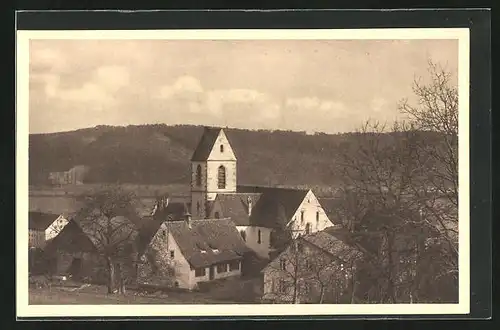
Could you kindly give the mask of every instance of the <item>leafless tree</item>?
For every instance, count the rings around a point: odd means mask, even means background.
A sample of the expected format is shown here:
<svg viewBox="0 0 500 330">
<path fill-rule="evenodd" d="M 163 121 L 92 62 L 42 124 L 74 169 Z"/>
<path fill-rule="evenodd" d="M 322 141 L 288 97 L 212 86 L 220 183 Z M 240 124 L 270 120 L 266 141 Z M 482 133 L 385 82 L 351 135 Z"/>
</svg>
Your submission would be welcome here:
<svg viewBox="0 0 500 330">
<path fill-rule="evenodd" d="M 273 294 L 281 301 L 292 303 L 310 302 L 321 303 L 327 302 L 338 303 L 341 297 L 349 293 L 349 301 L 353 301 L 354 284 L 353 280 L 357 261 L 362 254 L 354 247 L 343 244 L 335 244 L 335 239 L 320 248 L 310 244 L 303 236 L 290 241 L 289 246 L 269 265 L 268 274 L 273 280 L 277 290 L 273 290 Z M 335 249 L 335 253 L 330 252 Z"/>
<path fill-rule="evenodd" d="M 373 245 L 367 257 L 372 268 L 369 273 L 376 274 L 371 291 L 377 291 L 379 302 L 418 301 L 424 264 L 429 268 L 429 262 L 448 263 L 448 273 L 454 273 L 456 269 L 457 241 L 456 229 L 458 219 L 456 209 L 458 203 L 457 192 L 458 175 L 456 142 L 457 138 L 457 90 L 449 86 L 451 76 L 430 63 L 431 82 L 425 85 L 416 80 L 414 89 L 419 101 L 419 107 L 411 107 L 408 101 L 402 101 L 400 109 L 411 116 L 409 122 L 397 122 L 391 127 L 375 122 L 367 122 L 359 131 L 357 145 L 347 147 L 342 154 L 344 185 L 341 196 L 343 202 L 340 211 L 342 217 L 348 220 L 346 226 L 366 244 Z M 440 252 L 439 258 L 423 258 L 432 245 L 443 240 L 449 245 Z"/>
<path fill-rule="evenodd" d="M 134 272 L 136 260 L 136 238 L 138 233 L 138 229 L 135 223 L 138 219 L 134 205 L 136 199 L 133 193 L 125 191 L 118 186 L 107 186 L 83 197 L 84 201 L 83 207 L 75 217 L 79 225 L 94 245 L 98 255 L 105 261 L 105 265 L 108 278 L 108 293 L 120 292 L 124 292 L 126 283 L 134 277 Z"/>
<path fill-rule="evenodd" d="M 447 244 L 445 251 L 449 256 L 448 261 L 448 272 L 458 277 L 458 138 L 458 90 L 453 73 L 429 60 L 429 74 L 430 80 L 425 81 L 421 78 L 414 80 L 413 91 L 416 97 L 416 104 L 411 104 L 407 98 L 400 101 L 399 110 L 408 116 L 409 120 L 415 128 L 432 134 L 432 140 L 422 141 L 416 146 L 416 151 L 421 155 L 418 159 L 425 174 L 419 177 L 425 181 L 420 186 L 424 185 L 429 189 L 416 189 L 415 193 L 423 202 L 423 208 L 429 221 L 440 231 L 440 236 Z"/>
</svg>

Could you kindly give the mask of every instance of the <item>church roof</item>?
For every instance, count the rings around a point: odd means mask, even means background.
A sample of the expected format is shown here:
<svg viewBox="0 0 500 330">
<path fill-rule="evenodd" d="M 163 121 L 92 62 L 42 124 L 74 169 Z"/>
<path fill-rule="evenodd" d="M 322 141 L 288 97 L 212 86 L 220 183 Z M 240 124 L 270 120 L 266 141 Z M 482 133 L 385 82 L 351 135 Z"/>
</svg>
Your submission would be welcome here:
<svg viewBox="0 0 500 330">
<path fill-rule="evenodd" d="M 251 223 L 250 219 L 248 202 L 249 198 L 255 206 L 262 195 L 259 193 L 229 193 L 227 194 L 218 194 L 216 198 L 216 202 L 220 205 L 224 216 L 229 218 L 238 226 L 247 226 Z"/>
<path fill-rule="evenodd" d="M 205 126 L 203 134 L 199 143 L 192 156 L 191 161 L 203 161 L 207 160 L 212 150 L 218 136 L 221 130 L 220 128 L 206 127 Z"/>
<path fill-rule="evenodd" d="M 301 189 L 249 186 L 238 186 L 236 194 L 218 194 L 217 200 L 220 204 L 222 211 L 224 217 L 230 217 L 238 226 L 259 226 L 271 228 L 283 226 L 291 219 L 306 196 L 309 191 L 308 189 Z M 248 216 L 247 198 L 251 197 L 254 204 L 250 216 Z"/>
</svg>

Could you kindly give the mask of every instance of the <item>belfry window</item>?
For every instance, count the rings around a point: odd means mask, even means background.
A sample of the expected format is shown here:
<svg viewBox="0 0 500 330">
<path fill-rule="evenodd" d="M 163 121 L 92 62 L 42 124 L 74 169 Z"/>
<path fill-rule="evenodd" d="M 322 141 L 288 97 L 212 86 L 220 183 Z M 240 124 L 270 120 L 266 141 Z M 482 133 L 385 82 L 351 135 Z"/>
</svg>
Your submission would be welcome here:
<svg viewBox="0 0 500 330">
<path fill-rule="evenodd" d="M 197 186 L 201 186 L 201 176 L 202 174 L 201 172 L 202 168 L 201 170 L 201 165 L 198 165 L 196 171 L 196 184 Z"/>
<path fill-rule="evenodd" d="M 225 189 L 226 187 L 226 171 L 225 167 L 221 165 L 218 169 L 218 189 Z"/>
</svg>

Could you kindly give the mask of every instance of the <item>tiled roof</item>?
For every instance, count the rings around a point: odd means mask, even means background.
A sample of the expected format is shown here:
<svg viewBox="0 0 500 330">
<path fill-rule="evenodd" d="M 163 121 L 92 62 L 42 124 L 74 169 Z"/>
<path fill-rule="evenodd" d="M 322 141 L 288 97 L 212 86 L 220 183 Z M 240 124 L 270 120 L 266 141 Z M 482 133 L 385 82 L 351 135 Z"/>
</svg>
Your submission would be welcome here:
<svg viewBox="0 0 500 330">
<path fill-rule="evenodd" d="M 238 186 L 238 192 L 253 193 L 260 193 L 261 195 L 253 209 L 250 219 L 250 225 L 273 228 L 274 227 L 280 227 L 291 219 L 306 196 L 309 190 L 305 189 L 280 188 L 270 187 L 242 186 Z"/>
<path fill-rule="evenodd" d="M 349 261 L 360 256 L 361 252 L 357 248 L 351 244 L 347 242 L 340 236 L 335 235 L 335 231 L 333 229 L 321 231 L 307 235 L 301 237 L 301 239 L 340 259 L 344 261 Z"/>
<path fill-rule="evenodd" d="M 218 203 L 220 205 L 224 217 L 229 218 L 238 226 L 247 226 L 251 224 L 249 213 L 248 204 L 248 200 L 250 199 L 252 203 L 252 209 L 256 206 L 261 195 L 260 193 L 229 193 L 227 194 L 218 194 L 214 203 Z"/>
<path fill-rule="evenodd" d="M 335 224 L 341 224 L 343 220 L 339 218 L 338 210 L 342 205 L 342 200 L 338 198 L 318 198 L 318 200 L 328 217 L 330 221 Z"/>
<path fill-rule="evenodd" d="M 191 161 L 203 161 L 207 160 L 218 136 L 221 130 L 220 128 L 205 127 L 203 134 L 199 143 L 192 156 Z"/>
<path fill-rule="evenodd" d="M 229 219 L 206 219 L 204 220 L 191 220 L 191 229 L 185 221 L 180 221 L 166 222 L 167 228 L 174 238 L 180 249 L 183 255 L 193 267 L 202 267 L 212 265 L 222 261 L 227 261 L 241 259 L 244 254 L 251 251 L 242 239 L 233 222 Z M 218 252 L 212 250 L 217 248 Z"/>
<path fill-rule="evenodd" d="M 95 251 L 95 247 L 89 238 L 82 230 L 75 221 L 71 220 L 55 238 L 48 242 L 44 250 L 48 252 L 55 252 L 58 250 L 62 250 L 68 252 L 90 252 Z"/>
<path fill-rule="evenodd" d="M 41 230 L 43 231 L 49 227 L 60 215 L 60 214 L 43 213 L 39 212 L 29 212 L 29 229 L 36 230 Z"/>
</svg>

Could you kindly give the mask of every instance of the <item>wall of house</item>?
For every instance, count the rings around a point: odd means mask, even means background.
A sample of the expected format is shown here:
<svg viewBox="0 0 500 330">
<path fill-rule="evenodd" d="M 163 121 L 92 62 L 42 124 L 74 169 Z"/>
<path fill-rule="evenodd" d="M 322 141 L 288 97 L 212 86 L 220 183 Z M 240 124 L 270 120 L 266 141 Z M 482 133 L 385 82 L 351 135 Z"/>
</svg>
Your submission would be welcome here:
<svg viewBox="0 0 500 330">
<path fill-rule="evenodd" d="M 148 258 L 142 257 L 138 265 L 138 282 L 142 284 L 164 286 L 175 286 L 176 281 L 179 288 L 191 289 L 192 285 L 190 276 L 191 272 L 190 265 L 184 257 L 179 247 L 171 233 L 169 233 L 166 225 L 162 224 L 152 240 L 146 252 L 147 253 L 154 251 L 155 261 L 158 267 L 163 267 L 164 272 L 160 271 L 155 275 L 152 271 L 152 266 Z M 165 271 L 168 267 L 172 267 L 174 271 L 173 277 L 165 275 Z M 174 254 L 174 258 L 170 258 L 172 250 Z"/>
<path fill-rule="evenodd" d="M 321 231 L 329 227 L 333 226 L 333 224 L 330 220 L 316 197 L 312 191 L 309 191 L 301 204 L 292 218 L 292 225 L 294 238 L 300 234 L 302 235 L 306 234 L 306 227 L 308 223 L 310 226 L 310 233 Z M 317 212 L 319 216 L 317 219 Z M 302 211 L 303 213 L 303 219 L 302 216 Z"/>
<path fill-rule="evenodd" d="M 227 271 L 219 273 L 216 265 L 212 265 L 205 268 L 205 275 L 197 277 L 195 269 L 192 269 L 190 275 L 191 289 L 196 287 L 197 284 L 201 282 L 209 282 L 210 280 L 209 276 L 210 268 L 214 268 L 214 280 L 235 276 L 241 276 L 241 261 L 238 261 L 238 269 L 231 271 L 227 262 L 225 265 Z"/>
<path fill-rule="evenodd" d="M 29 232 L 29 247 L 34 248 L 44 248 L 46 243 L 45 238 L 44 231 L 30 229 Z"/>
<path fill-rule="evenodd" d="M 243 232 L 245 233 L 245 241 L 246 245 L 258 254 L 262 258 L 269 258 L 270 246 L 270 237 L 272 229 L 263 227 L 255 226 L 237 226 L 237 229 L 240 233 Z M 258 239 L 259 237 L 259 230 L 261 234 L 260 244 Z"/>
<path fill-rule="evenodd" d="M 45 240 L 49 240 L 57 236 L 68 223 L 69 221 L 65 218 L 63 216 L 59 216 L 45 231 Z"/>
</svg>

